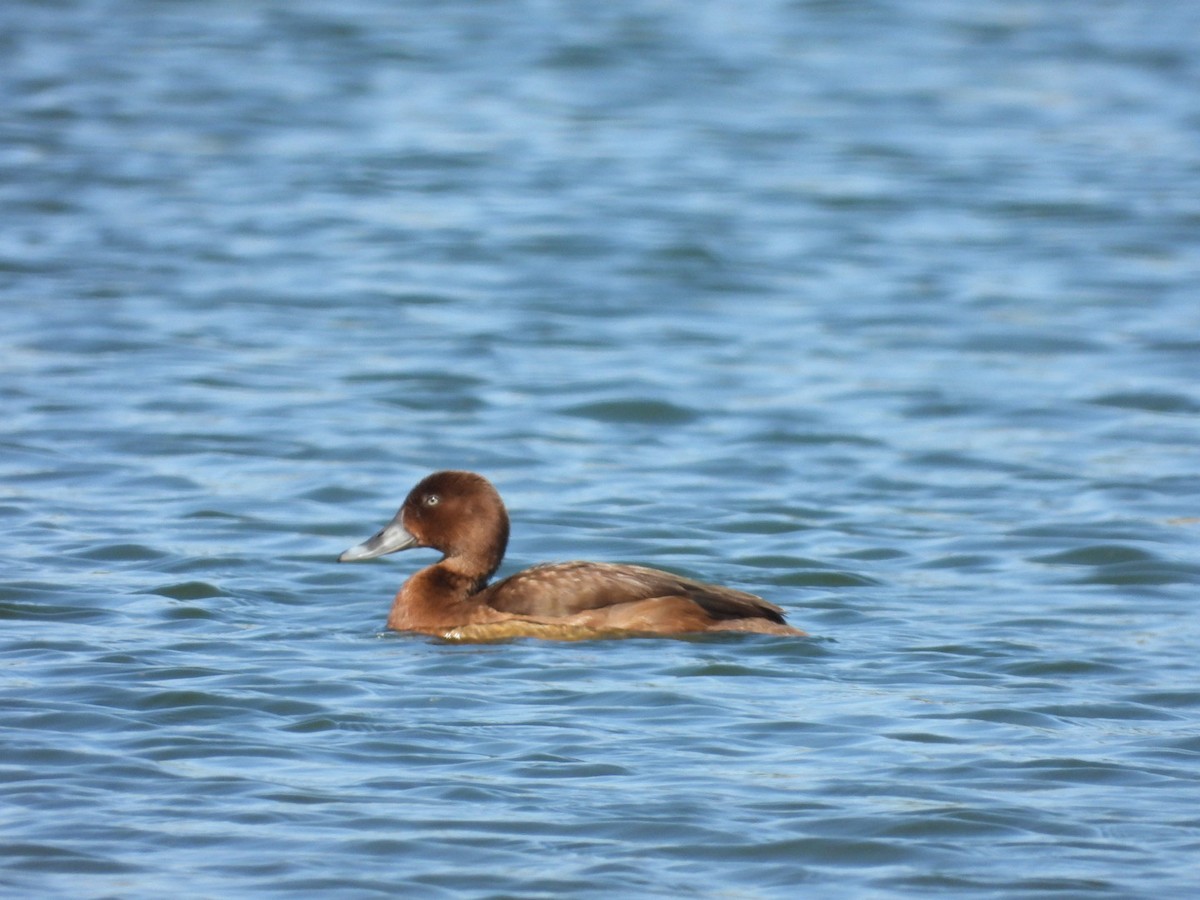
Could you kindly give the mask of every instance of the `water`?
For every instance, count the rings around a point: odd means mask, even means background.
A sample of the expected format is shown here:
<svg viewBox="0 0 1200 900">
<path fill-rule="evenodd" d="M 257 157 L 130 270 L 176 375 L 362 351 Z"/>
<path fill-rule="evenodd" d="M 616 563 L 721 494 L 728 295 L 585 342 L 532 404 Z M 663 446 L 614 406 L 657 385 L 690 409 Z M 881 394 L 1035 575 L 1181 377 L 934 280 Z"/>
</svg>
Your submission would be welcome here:
<svg viewBox="0 0 1200 900">
<path fill-rule="evenodd" d="M 1200 885 L 1200 631 L 1195 614 L 1200 538 L 1200 8 L 1189 2 L 627 3 L 153 2 L 7 2 L 0 11 L 0 389 L 3 399 L 0 773 L 0 884 L 11 896 L 876 897 L 1191 897 Z M 392 591 L 428 554 L 339 567 L 333 557 L 385 521 L 417 478 L 442 466 L 478 469 L 501 487 L 516 526 L 505 573 L 544 559 L 589 558 L 654 564 L 764 594 L 814 637 L 450 645 L 381 631 Z"/>
</svg>

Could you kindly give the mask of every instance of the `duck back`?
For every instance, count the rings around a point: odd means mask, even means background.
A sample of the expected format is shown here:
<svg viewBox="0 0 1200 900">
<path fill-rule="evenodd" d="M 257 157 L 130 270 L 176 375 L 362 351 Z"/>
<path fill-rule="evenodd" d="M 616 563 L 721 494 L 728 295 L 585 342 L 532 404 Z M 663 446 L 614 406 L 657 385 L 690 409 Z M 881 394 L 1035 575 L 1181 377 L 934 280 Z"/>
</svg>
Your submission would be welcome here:
<svg viewBox="0 0 1200 900">
<path fill-rule="evenodd" d="M 482 589 L 473 598 L 499 611 L 534 617 L 564 617 L 590 610 L 656 598 L 681 597 L 694 602 L 712 617 L 719 620 L 757 618 L 784 624 L 783 610 L 773 604 L 753 594 L 708 584 L 661 570 L 633 565 L 572 561 L 534 566 Z"/>
</svg>

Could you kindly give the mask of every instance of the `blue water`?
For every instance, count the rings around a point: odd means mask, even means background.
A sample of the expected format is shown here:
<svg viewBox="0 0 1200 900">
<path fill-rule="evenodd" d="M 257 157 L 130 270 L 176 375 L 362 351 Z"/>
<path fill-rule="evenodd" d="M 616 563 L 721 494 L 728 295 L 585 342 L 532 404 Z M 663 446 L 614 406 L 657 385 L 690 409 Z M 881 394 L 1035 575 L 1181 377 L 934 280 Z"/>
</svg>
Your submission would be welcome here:
<svg viewBox="0 0 1200 900">
<path fill-rule="evenodd" d="M 185 897 L 1195 897 L 1200 884 L 1200 6 L 1189 0 L 684 2 L 26 2 L 0 5 L 0 555 L 0 888 L 9 897 Z M 429 553 L 337 567 L 335 555 L 383 524 L 418 477 L 444 467 L 477 469 L 499 485 L 515 523 L 505 574 L 540 560 L 583 558 L 652 564 L 758 593 L 783 606 L 809 640 L 729 635 L 709 639 L 457 645 L 383 632 L 390 595 Z"/>
</svg>

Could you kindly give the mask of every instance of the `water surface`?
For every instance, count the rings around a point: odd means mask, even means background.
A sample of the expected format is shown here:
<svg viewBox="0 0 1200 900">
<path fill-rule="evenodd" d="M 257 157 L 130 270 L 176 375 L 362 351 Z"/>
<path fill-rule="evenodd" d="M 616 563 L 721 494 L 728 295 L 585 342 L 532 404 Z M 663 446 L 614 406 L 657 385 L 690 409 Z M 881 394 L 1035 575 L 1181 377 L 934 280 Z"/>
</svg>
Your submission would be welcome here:
<svg viewBox="0 0 1200 900">
<path fill-rule="evenodd" d="M 1192 897 L 1200 884 L 1200 628 L 1196 623 L 1200 527 L 1200 8 L 1188 2 L 628 3 L 152 2 L 8 2 L 0 12 L 0 337 L 2 580 L 0 588 L 0 886 L 19 896 L 866 897 Z M 385 521 L 417 478 L 445 466 L 478 469 L 500 486 L 515 524 L 506 573 L 540 560 L 586 558 L 652 564 L 766 595 L 813 637 L 456 645 L 382 632 L 391 592 L 429 553 L 346 567 L 332 560 Z"/>
</svg>

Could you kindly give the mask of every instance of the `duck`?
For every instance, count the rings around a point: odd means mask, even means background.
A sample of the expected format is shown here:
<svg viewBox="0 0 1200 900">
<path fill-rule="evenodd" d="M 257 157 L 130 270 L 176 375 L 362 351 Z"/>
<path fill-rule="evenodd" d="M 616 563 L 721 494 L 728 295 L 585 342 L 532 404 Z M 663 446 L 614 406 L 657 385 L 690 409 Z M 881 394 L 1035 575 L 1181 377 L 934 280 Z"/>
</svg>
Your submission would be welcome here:
<svg viewBox="0 0 1200 900">
<path fill-rule="evenodd" d="M 429 548 L 442 553 L 441 559 L 410 576 L 397 591 L 387 619 L 387 628 L 455 641 L 491 641 L 522 637 L 567 640 L 638 636 L 681 636 L 715 632 L 742 632 L 782 636 L 802 636 L 806 633 L 787 624 L 783 609 L 754 594 L 710 584 L 654 568 L 630 564 L 575 561 L 542 563 L 491 583 L 504 557 L 510 533 L 510 519 L 499 492 L 485 477 L 469 471 L 445 470 L 426 475 L 408 494 L 396 515 L 373 536 L 341 553 L 337 562 L 363 561 L 414 548 Z"/>
</svg>

